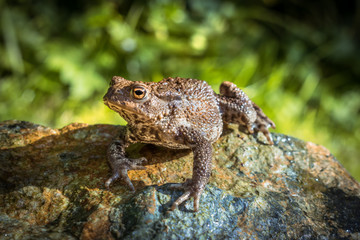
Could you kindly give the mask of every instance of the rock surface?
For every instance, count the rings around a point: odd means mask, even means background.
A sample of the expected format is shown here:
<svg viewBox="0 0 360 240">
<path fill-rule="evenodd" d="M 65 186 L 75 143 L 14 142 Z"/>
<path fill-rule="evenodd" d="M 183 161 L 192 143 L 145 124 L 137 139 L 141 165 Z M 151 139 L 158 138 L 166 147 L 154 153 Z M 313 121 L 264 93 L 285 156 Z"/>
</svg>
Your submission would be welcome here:
<svg viewBox="0 0 360 240">
<path fill-rule="evenodd" d="M 147 169 L 128 172 L 138 192 L 131 194 L 120 182 L 116 182 L 109 191 L 103 186 L 110 173 L 105 156 L 107 147 L 114 137 L 124 133 L 123 126 L 72 124 L 61 129 L 52 129 L 23 121 L 5 121 L 0 124 L 0 239 L 219 239 L 360 239 L 360 186 L 324 147 L 279 134 L 273 134 L 275 144 L 271 146 L 262 143 L 264 137 L 260 134 L 257 139 L 231 127 L 214 146 L 214 155 L 212 176 L 202 196 L 199 212 L 192 212 L 192 201 L 188 201 L 173 212 L 166 211 L 182 192 L 170 190 L 167 183 L 177 183 L 191 177 L 192 153 L 186 150 L 173 150 L 147 145 L 135 145 L 128 150 L 131 156 L 145 156 L 149 161 L 146 165 Z"/>
</svg>

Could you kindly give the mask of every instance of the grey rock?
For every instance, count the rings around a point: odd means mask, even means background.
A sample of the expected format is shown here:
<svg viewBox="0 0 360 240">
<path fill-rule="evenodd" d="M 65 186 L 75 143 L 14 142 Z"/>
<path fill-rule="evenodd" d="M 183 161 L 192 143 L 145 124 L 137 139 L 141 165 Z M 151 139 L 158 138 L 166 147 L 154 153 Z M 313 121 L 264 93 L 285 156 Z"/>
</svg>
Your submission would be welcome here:
<svg viewBox="0 0 360 240">
<path fill-rule="evenodd" d="M 360 185 L 347 172 L 328 150 L 321 146 L 280 134 L 272 134 L 274 146 L 263 144 L 264 135 L 250 136 L 231 128 L 214 145 L 214 155 L 212 176 L 201 198 L 199 212 L 192 212 L 192 201 L 188 201 L 173 212 L 168 211 L 172 203 L 181 195 L 181 191 L 172 190 L 169 184 L 181 182 L 191 176 L 192 158 L 190 151 L 171 150 L 150 145 L 133 145 L 128 152 L 132 157 L 144 156 L 149 160 L 145 170 L 128 172 L 137 190 L 132 194 L 118 180 L 110 190 L 104 189 L 104 182 L 110 173 L 106 160 L 106 149 L 113 138 L 125 132 L 123 126 L 72 124 L 61 129 L 53 129 L 26 122 L 16 121 L 7 121 L 0 124 L 0 239 L 360 239 Z"/>
</svg>

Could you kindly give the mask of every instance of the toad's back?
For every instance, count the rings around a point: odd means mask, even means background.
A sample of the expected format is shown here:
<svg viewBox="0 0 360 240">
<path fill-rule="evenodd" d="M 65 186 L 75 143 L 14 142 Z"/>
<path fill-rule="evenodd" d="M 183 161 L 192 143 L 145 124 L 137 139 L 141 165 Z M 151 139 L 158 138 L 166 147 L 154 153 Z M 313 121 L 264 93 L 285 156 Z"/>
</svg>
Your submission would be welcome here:
<svg viewBox="0 0 360 240">
<path fill-rule="evenodd" d="M 179 100 L 169 102 L 169 107 L 172 108 L 172 113 L 170 117 L 178 126 L 182 125 L 203 133 L 209 141 L 216 141 L 219 137 L 222 131 L 222 119 L 218 102 L 216 95 L 210 86 L 206 82 L 194 79 L 175 78 L 175 79 L 169 78 L 171 79 L 165 79 L 163 83 L 158 83 L 162 85 L 167 83 L 171 85 L 170 87 L 179 93 Z"/>
<path fill-rule="evenodd" d="M 223 126 L 221 114 L 217 97 L 211 87 L 204 81 L 194 79 L 174 78 L 167 78 L 153 85 L 153 92 L 159 97 L 167 101 L 167 107 L 170 111 L 166 118 L 160 124 L 170 135 L 174 134 L 178 139 L 179 130 L 185 128 L 188 130 L 198 132 L 204 136 L 209 142 L 215 142 L 221 135 Z"/>
</svg>

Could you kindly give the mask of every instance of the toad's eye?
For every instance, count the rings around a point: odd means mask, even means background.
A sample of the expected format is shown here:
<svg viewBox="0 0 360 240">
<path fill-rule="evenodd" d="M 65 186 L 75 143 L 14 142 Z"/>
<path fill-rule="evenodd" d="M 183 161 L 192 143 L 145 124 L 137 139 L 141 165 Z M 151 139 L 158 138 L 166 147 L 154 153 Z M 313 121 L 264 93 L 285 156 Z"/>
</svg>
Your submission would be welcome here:
<svg viewBox="0 0 360 240">
<path fill-rule="evenodd" d="M 132 94 L 134 98 L 140 100 L 145 98 L 146 96 L 146 89 L 144 87 L 138 86 L 136 87 L 134 87 L 132 91 Z"/>
</svg>

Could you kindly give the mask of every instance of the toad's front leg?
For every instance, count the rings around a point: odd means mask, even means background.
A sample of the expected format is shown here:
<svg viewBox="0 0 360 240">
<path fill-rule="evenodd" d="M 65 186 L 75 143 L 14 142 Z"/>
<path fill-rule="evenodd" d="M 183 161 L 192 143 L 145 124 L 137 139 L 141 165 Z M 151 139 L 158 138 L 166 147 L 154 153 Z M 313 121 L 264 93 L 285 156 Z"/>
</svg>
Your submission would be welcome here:
<svg viewBox="0 0 360 240">
<path fill-rule="evenodd" d="M 147 159 L 145 158 L 141 158 L 135 159 L 127 158 L 126 155 L 125 150 L 128 145 L 124 139 L 120 139 L 112 142 L 108 149 L 107 153 L 107 157 L 112 171 L 112 176 L 106 181 L 105 185 L 108 189 L 112 182 L 120 178 L 124 181 L 131 190 L 132 191 L 136 191 L 131 181 L 128 176 L 128 170 L 137 170 L 146 169 L 145 167 L 140 165 Z"/>
<path fill-rule="evenodd" d="M 212 148 L 211 142 L 207 140 L 200 134 L 196 132 L 190 131 L 185 134 L 189 134 L 186 138 L 188 139 L 192 150 L 194 155 L 193 170 L 193 174 L 192 179 L 182 184 L 176 184 L 174 188 L 181 188 L 185 190 L 185 193 L 176 200 L 172 205 L 171 210 L 175 209 L 182 203 L 192 197 L 194 197 L 194 212 L 198 211 L 199 207 L 199 203 L 201 195 L 209 179 L 211 174 Z"/>
</svg>

